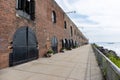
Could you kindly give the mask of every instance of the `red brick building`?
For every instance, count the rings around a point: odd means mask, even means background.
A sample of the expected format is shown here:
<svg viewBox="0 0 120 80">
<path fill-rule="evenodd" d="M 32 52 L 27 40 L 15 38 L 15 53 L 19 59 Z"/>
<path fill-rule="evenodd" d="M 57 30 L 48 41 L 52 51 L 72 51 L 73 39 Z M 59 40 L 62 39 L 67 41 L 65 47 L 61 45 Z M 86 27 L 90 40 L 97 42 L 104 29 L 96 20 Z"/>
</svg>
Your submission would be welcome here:
<svg viewBox="0 0 120 80">
<path fill-rule="evenodd" d="M 0 68 L 2 68 L 7 67 L 11 65 L 15 65 L 20 63 L 29 61 L 35 59 L 39 58 L 37 57 L 41 57 L 50 49 L 51 49 L 55 52 L 59 52 L 62 47 L 69 47 L 71 48 L 76 45 L 79 46 L 83 44 L 88 43 L 88 41 L 85 37 L 79 30 L 76 26 L 69 18 L 65 13 L 58 5 L 54 0 L 0 0 Z"/>
</svg>

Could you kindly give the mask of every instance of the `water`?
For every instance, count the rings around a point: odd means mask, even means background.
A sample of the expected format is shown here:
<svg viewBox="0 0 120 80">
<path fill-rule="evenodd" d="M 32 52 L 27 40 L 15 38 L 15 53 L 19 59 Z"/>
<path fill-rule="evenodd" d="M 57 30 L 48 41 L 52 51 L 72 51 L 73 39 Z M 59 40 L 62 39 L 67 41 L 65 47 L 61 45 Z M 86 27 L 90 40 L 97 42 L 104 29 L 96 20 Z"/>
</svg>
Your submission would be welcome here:
<svg viewBox="0 0 120 80">
<path fill-rule="evenodd" d="M 96 44 L 100 46 L 102 46 L 107 49 L 115 51 L 118 56 L 120 56 L 120 42 L 111 42 L 113 43 L 105 42 L 97 42 Z"/>
</svg>

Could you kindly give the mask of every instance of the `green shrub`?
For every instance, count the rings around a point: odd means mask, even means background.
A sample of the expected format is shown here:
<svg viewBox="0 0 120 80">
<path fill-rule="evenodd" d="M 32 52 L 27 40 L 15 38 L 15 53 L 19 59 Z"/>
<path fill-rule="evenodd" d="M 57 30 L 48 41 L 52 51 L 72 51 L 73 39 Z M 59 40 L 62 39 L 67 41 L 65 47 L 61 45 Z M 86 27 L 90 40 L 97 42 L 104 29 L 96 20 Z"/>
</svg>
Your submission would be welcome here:
<svg viewBox="0 0 120 80">
<path fill-rule="evenodd" d="M 111 52 L 107 53 L 106 56 L 103 52 L 103 54 L 111 60 L 114 64 L 120 68 L 120 57 L 119 57 L 113 53 Z M 91 44 L 97 48 L 99 48 L 99 46 L 94 43 L 95 44 Z"/>
<path fill-rule="evenodd" d="M 120 58 L 117 57 L 111 54 L 109 54 L 108 57 L 112 62 L 120 68 Z"/>
<path fill-rule="evenodd" d="M 54 51 L 52 50 L 48 50 L 47 53 L 50 54 L 54 53 Z"/>
<path fill-rule="evenodd" d="M 92 45 L 96 47 L 97 49 L 99 46 L 97 44 L 93 43 Z"/>
</svg>

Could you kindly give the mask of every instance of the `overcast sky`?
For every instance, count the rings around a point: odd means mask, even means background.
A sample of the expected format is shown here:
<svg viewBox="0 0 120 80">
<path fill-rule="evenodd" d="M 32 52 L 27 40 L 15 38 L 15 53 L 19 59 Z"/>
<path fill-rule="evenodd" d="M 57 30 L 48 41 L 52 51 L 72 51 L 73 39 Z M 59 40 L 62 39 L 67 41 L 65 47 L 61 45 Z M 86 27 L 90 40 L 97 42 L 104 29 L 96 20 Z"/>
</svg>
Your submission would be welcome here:
<svg viewBox="0 0 120 80">
<path fill-rule="evenodd" d="M 120 42 L 120 0 L 55 0 L 59 5 L 65 12 L 74 11 L 76 11 L 76 13 L 71 13 L 67 14 L 72 20 L 79 28 L 82 32 L 86 35 L 90 42 Z"/>
</svg>

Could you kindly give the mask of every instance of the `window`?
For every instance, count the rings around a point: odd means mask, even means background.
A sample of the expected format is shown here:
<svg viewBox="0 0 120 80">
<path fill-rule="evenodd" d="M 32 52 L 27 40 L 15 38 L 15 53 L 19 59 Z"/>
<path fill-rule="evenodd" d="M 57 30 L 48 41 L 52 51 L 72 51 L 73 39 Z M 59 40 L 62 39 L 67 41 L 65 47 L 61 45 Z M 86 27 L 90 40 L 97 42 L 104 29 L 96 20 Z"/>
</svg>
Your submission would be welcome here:
<svg viewBox="0 0 120 80">
<path fill-rule="evenodd" d="M 67 29 L 67 24 L 65 20 L 64 23 L 64 28 Z"/>
<path fill-rule="evenodd" d="M 71 31 L 71 36 L 73 36 L 73 33 L 72 26 L 70 27 Z"/>
<path fill-rule="evenodd" d="M 74 35 L 76 35 L 76 30 L 74 30 Z"/>
<path fill-rule="evenodd" d="M 18 14 L 23 17 L 33 20 L 35 19 L 35 1 L 33 0 L 16 0 L 16 9 Z"/>
<path fill-rule="evenodd" d="M 55 23 L 56 23 L 56 15 L 55 11 L 52 11 L 52 22 Z"/>
</svg>

